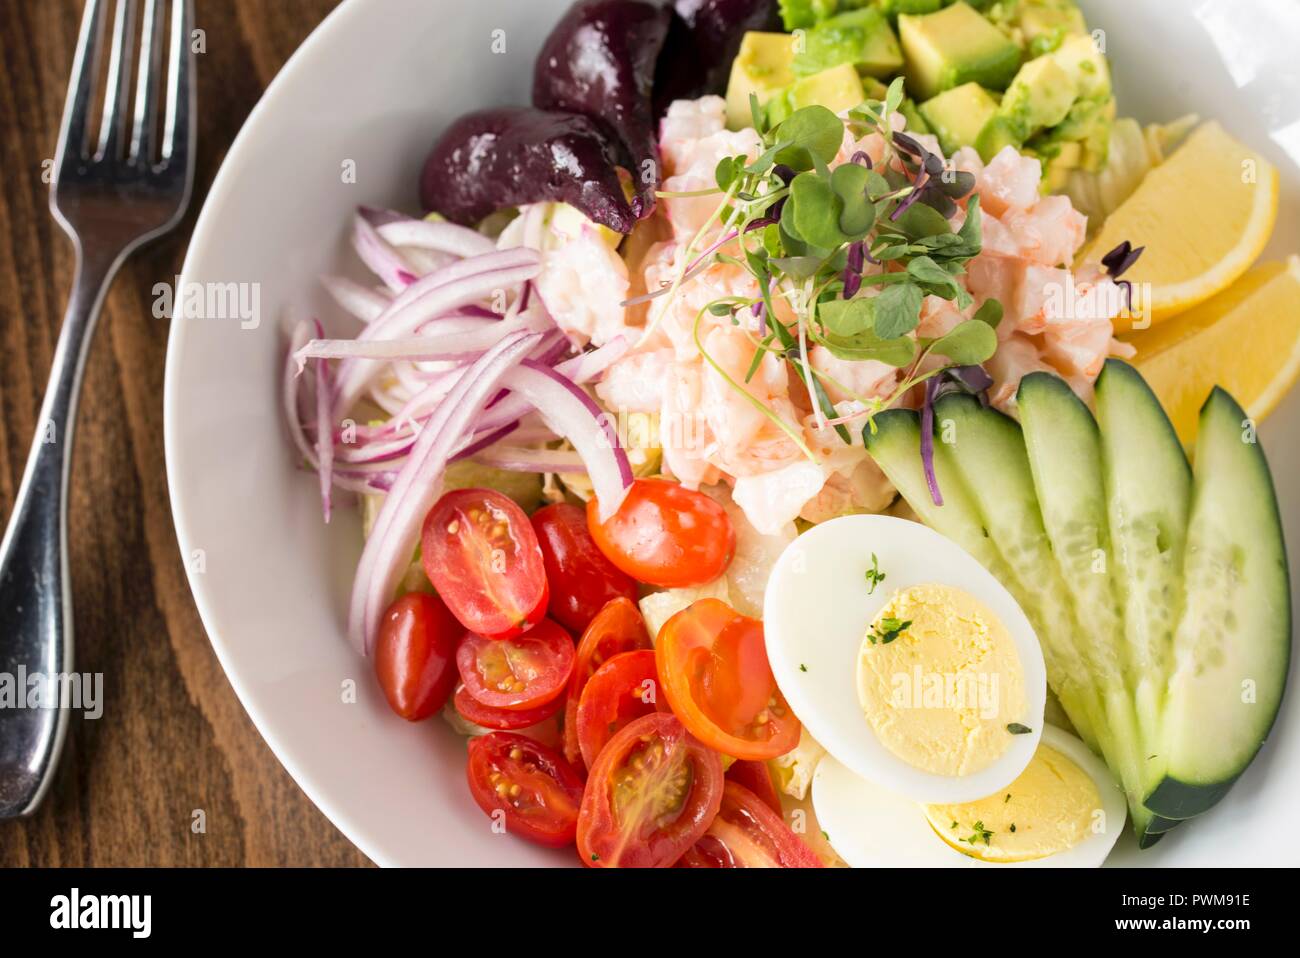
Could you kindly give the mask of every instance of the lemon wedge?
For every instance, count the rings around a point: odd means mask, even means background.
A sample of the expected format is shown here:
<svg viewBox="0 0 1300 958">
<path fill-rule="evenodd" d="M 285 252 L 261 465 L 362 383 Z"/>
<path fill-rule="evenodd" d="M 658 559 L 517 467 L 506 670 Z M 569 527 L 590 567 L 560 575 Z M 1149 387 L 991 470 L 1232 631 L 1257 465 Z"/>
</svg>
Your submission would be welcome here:
<svg viewBox="0 0 1300 958">
<path fill-rule="evenodd" d="M 1270 413 L 1300 375 L 1300 255 L 1283 262 L 1267 262 L 1254 267 L 1227 290 L 1162 325 L 1121 337 L 1138 349 L 1133 362 L 1160 399 L 1184 445 L 1191 447 L 1195 439 L 1199 410 L 1214 385 L 1219 385 L 1233 395 L 1256 423 Z"/>
<path fill-rule="evenodd" d="M 1166 161 L 1149 172 L 1135 192 L 1113 212 L 1081 258 L 1095 262 L 1125 239 L 1146 249 L 1137 263 L 1122 277 L 1134 283 L 1135 309 L 1156 324 L 1203 302 L 1232 285 L 1256 260 L 1270 236 L 1277 214 L 1279 182 L 1277 170 L 1268 161 L 1227 134 L 1216 122 L 1203 123 Z M 1130 317 L 1116 319 L 1116 329 L 1143 328 Z"/>
</svg>

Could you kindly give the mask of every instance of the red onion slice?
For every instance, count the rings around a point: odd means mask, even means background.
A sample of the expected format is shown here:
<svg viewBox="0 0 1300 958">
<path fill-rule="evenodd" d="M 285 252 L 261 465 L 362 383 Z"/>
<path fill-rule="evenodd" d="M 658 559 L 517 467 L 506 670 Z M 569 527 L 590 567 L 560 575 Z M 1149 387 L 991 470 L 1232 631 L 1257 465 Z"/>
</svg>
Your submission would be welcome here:
<svg viewBox="0 0 1300 958">
<path fill-rule="evenodd" d="M 612 516 L 621 504 L 634 478 L 630 463 L 621 445 L 611 417 L 601 409 L 581 387 L 555 370 L 526 359 L 503 377 L 503 384 L 534 407 L 549 427 L 573 445 L 585 463 L 599 503 L 599 516 L 602 521 Z"/>
</svg>

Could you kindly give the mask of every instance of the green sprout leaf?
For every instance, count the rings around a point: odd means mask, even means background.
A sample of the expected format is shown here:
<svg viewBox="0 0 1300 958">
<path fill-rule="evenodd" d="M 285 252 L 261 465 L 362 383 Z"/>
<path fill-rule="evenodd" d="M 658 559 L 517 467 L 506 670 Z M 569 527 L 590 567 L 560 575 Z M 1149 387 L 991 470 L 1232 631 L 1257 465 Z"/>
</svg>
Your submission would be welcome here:
<svg viewBox="0 0 1300 958">
<path fill-rule="evenodd" d="M 897 283 L 886 287 L 882 291 L 875 299 L 875 334 L 882 339 L 888 340 L 904 336 L 916 328 L 919 323 L 921 305 L 924 295 L 921 288 L 911 283 Z"/>
<path fill-rule="evenodd" d="M 976 319 L 972 319 L 960 323 L 945 335 L 936 340 L 930 347 L 932 352 L 945 356 L 957 365 L 977 365 L 988 360 L 996 351 L 998 343 L 995 329 L 987 323 Z"/>
<path fill-rule="evenodd" d="M 1003 307 L 999 300 L 990 297 L 983 302 L 974 315 L 974 319 L 985 323 L 995 329 L 1003 319 Z"/>
<path fill-rule="evenodd" d="M 811 170 L 818 160 L 827 164 L 835 158 L 843 142 L 844 128 L 842 121 L 830 110 L 824 106 L 814 105 L 798 110 L 780 124 L 774 131 L 779 140 L 792 144 L 777 153 L 776 162 L 790 166 L 797 171 Z"/>
</svg>

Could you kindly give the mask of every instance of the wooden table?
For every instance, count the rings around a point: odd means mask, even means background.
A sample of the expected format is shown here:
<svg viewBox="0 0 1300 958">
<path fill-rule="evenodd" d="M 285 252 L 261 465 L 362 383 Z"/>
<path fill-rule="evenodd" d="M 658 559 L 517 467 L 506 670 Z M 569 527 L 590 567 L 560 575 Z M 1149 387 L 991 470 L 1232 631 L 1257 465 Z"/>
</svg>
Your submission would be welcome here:
<svg viewBox="0 0 1300 958">
<path fill-rule="evenodd" d="M 317 811 L 276 760 L 239 704 L 208 643 L 187 585 L 170 514 L 164 464 L 161 397 L 168 322 L 152 317 L 152 286 L 178 274 L 195 216 L 234 136 L 271 79 L 335 0 L 198 0 L 197 23 L 205 31 L 206 51 L 198 57 L 199 157 L 195 196 L 182 229 L 129 260 L 110 292 L 84 378 L 70 496 L 70 563 L 75 605 L 77 671 L 103 672 L 105 712 L 97 722 L 72 715 L 61 767 L 49 797 L 30 821 L 0 823 L 0 865 L 362 865 L 367 860 Z M 0 363 L 0 521 L 9 515 L 24 466 L 73 272 L 71 245 L 48 213 L 47 159 L 53 157 L 83 0 L 20 0 L 0 3 Z M 204 811 L 205 831 L 195 832 L 196 810 Z"/>
</svg>

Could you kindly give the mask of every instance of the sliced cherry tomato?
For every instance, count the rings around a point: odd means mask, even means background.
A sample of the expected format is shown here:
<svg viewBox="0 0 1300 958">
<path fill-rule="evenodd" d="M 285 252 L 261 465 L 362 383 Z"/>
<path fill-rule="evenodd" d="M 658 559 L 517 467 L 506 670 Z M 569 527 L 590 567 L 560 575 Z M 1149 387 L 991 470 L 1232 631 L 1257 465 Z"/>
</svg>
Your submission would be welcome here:
<svg viewBox="0 0 1300 958">
<path fill-rule="evenodd" d="M 549 594 L 541 551 L 535 532 L 523 510 L 507 496 L 486 489 L 462 489 L 447 493 L 432 507 L 424 522 L 421 541 L 423 570 L 454 615 L 469 631 L 490 638 L 506 638 L 520 634 L 545 617 Z"/>
<path fill-rule="evenodd" d="M 600 751 L 615 733 L 638 717 L 658 711 L 668 712 L 668 706 L 660 694 L 654 651 L 647 649 L 619 653 L 599 667 L 587 683 L 582 693 L 575 724 L 582 758 L 588 768 L 594 764 Z"/>
<path fill-rule="evenodd" d="M 481 703 L 491 707 L 510 710 L 534 709 L 555 699 L 568 685 L 574 662 L 574 644 L 568 633 L 556 623 L 544 619 L 528 632 L 512 638 L 495 640 L 471 633 L 465 636 L 457 651 L 456 660 L 460 675 L 468 693 Z"/>
<path fill-rule="evenodd" d="M 705 868 L 824 868 L 820 859 L 785 823 L 780 815 L 771 810 L 755 793 L 731 781 L 725 783 L 720 810 L 704 834 L 678 861 L 678 867 Z"/>
<path fill-rule="evenodd" d="M 374 653 L 376 674 L 389 704 L 398 715 L 410 721 L 419 721 L 442 709 L 455 686 L 457 674 L 454 664 L 457 645 L 464 633 L 463 627 L 436 596 L 420 593 L 410 593 L 399 598 L 389 607 L 382 618 Z"/>
<path fill-rule="evenodd" d="M 620 569 L 640 581 L 663 587 L 687 587 L 712 581 L 725 571 L 734 554 L 736 541 L 734 529 L 723 507 L 707 496 L 670 480 L 656 479 L 637 479 L 616 514 L 603 523 L 599 521 L 597 501 L 593 498 L 587 506 L 588 524 L 597 547 Z"/>
<path fill-rule="evenodd" d="M 510 710 L 488 706 L 477 701 L 462 684 L 456 689 L 453 700 L 456 711 L 466 720 L 481 727 L 496 730 L 514 731 L 537 725 L 549 719 L 557 713 L 563 701 L 562 697 L 557 697 L 550 702 L 536 708 L 519 710 Z"/>
<path fill-rule="evenodd" d="M 610 600 L 599 612 L 583 634 L 577 648 L 574 667 L 566 697 L 564 730 L 565 756 L 577 766 L 583 760 L 577 730 L 577 712 L 583 688 L 597 669 L 614 655 L 638 649 L 651 649 L 652 645 L 644 620 L 635 603 L 625 597 Z"/>
<path fill-rule="evenodd" d="M 778 792 L 768 763 L 760 761 L 736 760 L 726 770 L 726 779 L 744 787 L 754 794 L 778 815 L 784 815 Z"/>
<path fill-rule="evenodd" d="M 544 845 L 561 848 L 574 840 L 583 787 L 580 777 L 558 752 L 525 736 L 509 732 L 494 732 L 470 740 L 467 774 L 471 795 L 488 816 L 499 810 L 504 812 L 506 831 Z"/>
<path fill-rule="evenodd" d="M 582 508 L 568 503 L 556 503 L 539 510 L 530 518 L 541 548 L 550 592 L 548 616 L 576 633 L 581 633 L 608 601 L 621 596 L 634 602 L 637 597 L 637 585 L 634 579 L 615 566 L 597 547 L 588 528 L 586 515 Z"/>
<path fill-rule="evenodd" d="M 767 760 L 784 754 L 798 745 L 800 725 L 776 684 L 766 655 L 762 622 L 739 614 L 719 599 L 707 598 L 697 601 L 665 622 L 656 643 L 657 667 L 670 707 L 688 729 L 710 748 L 740 759 Z"/>
<path fill-rule="evenodd" d="M 716 814 L 722 797 L 723 777 L 720 757 L 689 734 L 679 720 L 670 714 L 653 713 L 634 720 L 610 739 L 591 768 L 578 819 L 577 842 L 580 858 L 591 867 L 669 867 L 699 839 Z"/>
</svg>

